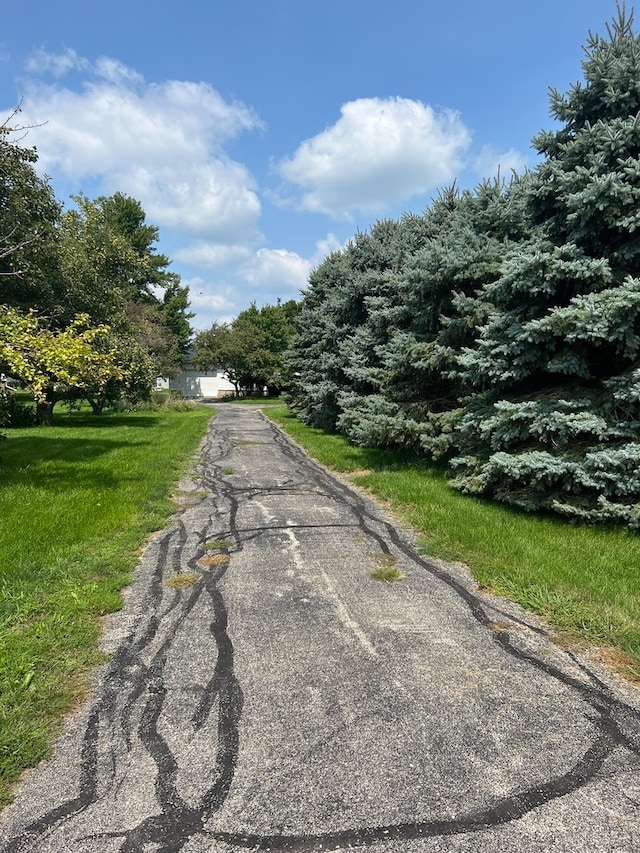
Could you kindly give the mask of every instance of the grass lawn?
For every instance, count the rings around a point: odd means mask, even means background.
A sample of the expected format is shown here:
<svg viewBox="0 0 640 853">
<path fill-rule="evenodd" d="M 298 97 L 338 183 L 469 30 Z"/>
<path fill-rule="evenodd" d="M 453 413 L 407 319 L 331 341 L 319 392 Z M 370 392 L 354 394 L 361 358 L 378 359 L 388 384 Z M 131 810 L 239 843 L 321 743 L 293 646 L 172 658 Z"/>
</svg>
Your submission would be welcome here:
<svg viewBox="0 0 640 853">
<path fill-rule="evenodd" d="M 185 471 L 212 415 L 212 409 L 198 407 L 185 411 L 162 410 L 94 417 L 86 412 L 66 413 L 57 407 L 54 427 L 6 430 L 9 440 L 0 443 L 0 689 L 0 806 L 10 799 L 10 784 L 22 770 L 46 755 L 61 715 L 86 694 L 89 669 L 102 659 L 96 648 L 102 616 L 121 607 L 120 590 L 128 582 L 141 546 L 151 532 L 162 527 L 175 507 L 168 497 L 176 480 Z"/>
<path fill-rule="evenodd" d="M 542 616 L 557 628 L 562 638 L 576 647 L 601 646 L 601 656 L 634 681 L 640 682 L 640 536 L 618 529 L 572 525 L 554 518 L 528 514 L 481 499 L 465 496 L 447 486 L 447 474 L 404 452 L 381 451 L 351 446 L 343 437 L 304 426 L 283 406 L 265 412 L 314 457 L 327 466 L 341 472 L 357 472 L 352 481 L 391 503 L 394 509 L 421 532 L 422 553 L 466 563 L 482 586 L 510 598 Z"/>
</svg>

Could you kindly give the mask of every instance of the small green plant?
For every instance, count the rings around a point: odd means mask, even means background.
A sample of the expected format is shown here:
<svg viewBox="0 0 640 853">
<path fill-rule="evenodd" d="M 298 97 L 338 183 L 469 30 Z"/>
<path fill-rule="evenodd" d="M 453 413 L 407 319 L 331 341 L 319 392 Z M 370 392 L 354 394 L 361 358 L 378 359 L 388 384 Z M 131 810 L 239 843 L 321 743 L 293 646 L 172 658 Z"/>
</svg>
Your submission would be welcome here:
<svg viewBox="0 0 640 853">
<path fill-rule="evenodd" d="M 391 582 L 400 580 L 405 577 L 404 573 L 397 567 L 395 558 L 389 554 L 383 554 L 379 555 L 374 555 L 374 561 L 378 564 L 377 568 L 370 572 L 369 574 L 372 579 L 384 582 Z"/>
<path fill-rule="evenodd" d="M 392 582 L 401 580 L 406 576 L 395 565 L 381 565 L 369 573 L 369 575 L 372 579 L 384 582 Z"/>
<path fill-rule="evenodd" d="M 213 539 L 215 540 L 210 540 L 204 543 L 203 548 L 208 551 L 219 550 L 224 550 L 233 547 L 234 543 L 230 540 L 224 539 Z"/>
<path fill-rule="evenodd" d="M 226 475 L 232 475 L 235 473 L 234 469 L 230 467 L 227 467 L 223 469 L 223 474 Z"/>
<path fill-rule="evenodd" d="M 196 573 L 184 573 L 182 574 L 176 574 L 166 581 L 166 586 L 171 588 L 178 589 L 189 587 L 193 585 L 199 579 L 200 575 Z"/>
<path fill-rule="evenodd" d="M 37 422 L 35 408 L 32 404 L 26 403 L 20 400 L 15 393 L 4 389 L 0 389 L 0 426 L 16 428 L 35 426 Z"/>
</svg>

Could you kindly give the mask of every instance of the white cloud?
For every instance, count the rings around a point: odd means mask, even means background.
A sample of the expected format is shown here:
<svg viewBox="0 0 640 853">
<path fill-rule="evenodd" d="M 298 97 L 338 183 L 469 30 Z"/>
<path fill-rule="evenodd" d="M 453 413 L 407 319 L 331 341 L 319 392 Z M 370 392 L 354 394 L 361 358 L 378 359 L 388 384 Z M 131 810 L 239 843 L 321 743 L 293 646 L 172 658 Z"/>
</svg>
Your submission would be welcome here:
<svg viewBox="0 0 640 853">
<path fill-rule="evenodd" d="M 410 198 L 451 181 L 463 164 L 463 157 L 471 142 L 471 136 L 457 112 L 450 110 L 437 111 L 419 101 L 397 98 L 387 99 L 369 98 L 346 103 L 341 109 L 341 118 L 331 127 L 314 137 L 303 142 L 292 156 L 280 162 L 277 168 L 280 175 L 301 190 L 299 205 L 304 210 L 325 213 L 337 218 L 345 218 L 357 211 L 367 214 L 381 213 L 392 205 L 404 202 Z"/>
<path fill-rule="evenodd" d="M 232 295 L 232 289 L 227 285 L 218 285 L 218 289 L 213 291 L 210 288 L 215 287 L 200 277 L 196 277 L 191 279 L 185 279 L 181 282 L 190 288 L 190 302 L 194 308 L 205 308 L 218 311 L 234 309 L 235 305 Z"/>
<path fill-rule="evenodd" d="M 251 256 L 252 251 L 247 245 L 226 245 L 199 241 L 177 250 L 172 254 L 175 260 L 182 263 L 205 268 L 223 267 L 230 264 L 245 261 Z"/>
<path fill-rule="evenodd" d="M 114 172 L 114 185 L 121 186 L 126 184 L 131 195 L 142 200 L 150 220 L 193 236 L 213 237 L 218 241 L 233 241 L 239 238 L 254 243 L 260 236 L 256 226 L 261 210 L 253 179 L 245 167 L 226 158 L 218 158 L 199 163 L 184 163 L 178 169 L 174 165 L 164 164 L 149 168 L 142 166 L 128 169 L 126 174 Z"/>
<path fill-rule="evenodd" d="M 311 266 L 316 267 L 331 253 L 345 247 L 346 243 L 341 243 L 333 233 L 328 233 L 326 237 L 316 242 L 316 249 L 310 260 Z"/>
<path fill-rule="evenodd" d="M 252 259 L 243 266 L 240 272 L 243 279 L 252 286 L 264 289 L 293 290 L 301 290 L 306 284 L 311 268 L 311 262 L 296 253 L 283 249 L 272 249 L 262 248 L 257 251 Z"/>
<path fill-rule="evenodd" d="M 482 178 L 493 178 L 500 174 L 501 178 L 509 181 L 513 171 L 521 175 L 529 164 L 527 156 L 513 148 L 503 152 L 491 145 L 484 145 L 475 160 L 474 165 L 476 173 Z"/>
<path fill-rule="evenodd" d="M 88 72 L 91 68 L 89 61 L 83 58 L 74 50 L 67 48 L 62 53 L 56 54 L 51 54 L 43 50 L 36 50 L 28 59 L 25 65 L 28 72 L 32 74 L 50 74 L 57 78 L 64 76 L 71 71 L 83 71 Z"/>
<path fill-rule="evenodd" d="M 339 241 L 332 233 L 318 241 L 312 257 L 308 259 L 294 252 L 283 249 L 262 248 L 252 251 L 242 246 L 219 246 L 202 243 L 178 250 L 174 255 L 176 259 L 201 267 L 222 268 L 223 278 L 213 282 L 199 276 L 182 279 L 182 283 L 190 288 L 191 309 L 197 316 L 193 322 L 197 329 L 209 328 L 213 322 L 228 322 L 247 306 L 247 295 L 251 295 L 258 305 L 275 304 L 277 299 L 299 298 L 299 293 L 306 288 L 310 272 L 330 252 L 340 247 Z"/>
<path fill-rule="evenodd" d="M 191 311 L 197 315 L 192 322 L 196 330 L 210 328 L 214 321 L 219 323 L 230 322 L 242 308 L 238 308 L 235 289 L 225 282 L 211 283 L 201 277 L 197 276 L 189 279 L 183 278 L 181 283 L 189 287 Z"/>
<path fill-rule="evenodd" d="M 37 125 L 29 134 L 29 145 L 37 144 L 41 168 L 54 177 L 62 175 L 80 185 L 82 181 L 98 180 L 101 192 L 123 191 L 139 199 L 152 222 L 214 241 L 255 242 L 259 237 L 256 226 L 261 211 L 254 180 L 246 167 L 228 157 L 223 147 L 242 132 L 262 127 L 253 110 L 238 102 L 227 103 L 210 84 L 178 80 L 149 84 L 136 72 L 108 56 L 91 63 L 70 50 L 56 56 L 40 51 L 27 63 L 30 73 L 54 75 L 56 82 L 49 86 L 36 76 L 28 82 L 21 110 L 26 123 Z M 79 90 L 64 87 L 58 80 L 71 71 L 79 72 L 84 80 Z"/>
</svg>

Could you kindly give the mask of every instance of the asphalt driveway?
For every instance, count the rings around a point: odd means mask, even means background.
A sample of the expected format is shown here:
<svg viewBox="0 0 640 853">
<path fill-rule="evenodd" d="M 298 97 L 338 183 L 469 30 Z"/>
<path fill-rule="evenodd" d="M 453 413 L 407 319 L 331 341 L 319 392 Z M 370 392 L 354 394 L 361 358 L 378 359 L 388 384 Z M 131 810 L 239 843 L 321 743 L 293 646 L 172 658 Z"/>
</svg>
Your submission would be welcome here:
<svg viewBox="0 0 640 853">
<path fill-rule="evenodd" d="M 625 688 L 552 644 L 541 627 L 507 603 L 479 594 L 463 567 L 449 566 L 417 555 L 410 531 L 403 530 L 374 503 L 313 463 L 256 409 L 225 404 L 212 424 L 191 479 L 182 483 L 174 521 L 147 547 L 122 611 L 111 619 L 103 642 L 112 662 L 97 673 L 93 699 L 71 719 L 53 757 L 27 776 L 14 803 L 0 815 L 0 850 L 103 853 L 362 850 L 383 853 L 421 851 L 562 851 L 604 853 L 640 851 L 640 692 Z M 369 572 L 382 565 L 397 567 L 406 577 L 397 583 L 380 583 Z"/>
</svg>

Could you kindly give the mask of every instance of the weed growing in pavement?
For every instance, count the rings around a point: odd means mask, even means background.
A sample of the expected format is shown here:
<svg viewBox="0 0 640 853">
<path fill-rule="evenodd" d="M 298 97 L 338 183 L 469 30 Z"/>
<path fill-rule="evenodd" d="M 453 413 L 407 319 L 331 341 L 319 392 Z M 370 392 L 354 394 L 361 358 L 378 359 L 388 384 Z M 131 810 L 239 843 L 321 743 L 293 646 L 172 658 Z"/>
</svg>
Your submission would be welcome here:
<svg viewBox="0 0 640 853">
<path fill-rule="evenodd" d="M 401 580 L 406 576 L 395 566 L 380 566 L 368 574 L 372 579 L 384 582 L 392 582 Z"/>
<path fill-rule="evenodd" d="M 192 586 L 200 577 L 200 575 L 196 573 L 181 573 L 173 576 L 167 580 L 165 586 L 176 589 L 184 588 Z"/>
<path fill-rule="evenodd" d="M 372 579 L 384 582 L 388 582 L 399 581 L 405 577 L 404 573 L 397 567 L 395 558 L 389 554 L 382 554 L 378 555 L 373 555 L 375 561 L 378 565 L 376 569 L 372 570 L 369 575 Z"/>
<path fill-rule="evenodd" d="M 227 549 L 233 547 L 234 543 L 230 540 L 224 539 L 213 539 L 215 540 L 210 540 L 204 543 L 203 548 L 208 551 L 218 550 L 222 550 Z"/>
<path fill-rule="evenodd" d="M 198 559 L 198 564 L 204 566 L 222 565 L 227 564 L 230 560 L 229 554 L 214 554 L 212 555 L 204 556 Z"/>
</svg>

